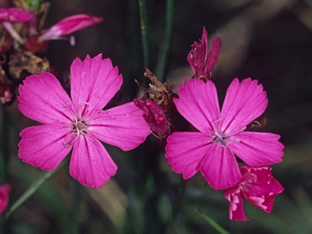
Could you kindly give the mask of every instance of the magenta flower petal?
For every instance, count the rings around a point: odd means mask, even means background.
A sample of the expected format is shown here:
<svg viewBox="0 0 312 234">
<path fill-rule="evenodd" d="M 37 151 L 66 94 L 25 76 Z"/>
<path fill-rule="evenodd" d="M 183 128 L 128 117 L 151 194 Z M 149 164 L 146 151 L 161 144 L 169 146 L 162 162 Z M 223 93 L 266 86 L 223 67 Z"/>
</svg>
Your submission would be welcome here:
<svg viewBox="0 0 312 234">
<path fill-rule="evenodd" d="M 253 132 L 241 132 L 235 135 L 236 140 L 229 143 L 228 147 L 240 158 L 246 163 L 251 166 L 261 166 L 281 162 L 284 155 L 283 148 L 285 147 L 278 141 L 281 135 L 271 133 Z"/>
<path fill-rule="evenodd" d="M 6 208 L 8 204 L 9 200 L 10 190 L 11 192 L 11 186 L 8 184 L 3 184 L 5 185 L 0 185 L 0 214 L 3 213 L 3 212 Z"/>
<path fill-rule="evenodd" d="M 172 167 L 173 171 L 178 173 L 182 173 L 184 179 L 188 179 L 193 176 L 199 171 L 201 162 L 207 152 L 209 145 L 211 142 L 211 138 L 205 134 L 198 132 L 176 132 L 172 134 L 167 138 L 166 155 L 168 162 Z"/>
<path fill-rule="evenodd" d="M 145 141 L 146 137 L 152 132 L 143 117 L 143 112 L 132 102 L 130 102 L 104 111 L 98 114 L 96 118 L 92 121 L 92 125 L 90 127 L 93 135 L 102 141 L 106 143 L 114 145 L 124 150 L 130 150 L 136 148 L 140 144 Z"/>
<path fill-rule="evenodd" d="M 241 181 L 231 188 L 226 191 L 225 197 L 230 203 L 229 215 L 231 220 L 242 221 L 248 220 L 244 213 L 242 201 L 241 196 L 242 196 L 248 201 L 259 208 L 268 213 L 272 211 L 275 196 L 283 192 L 284 188 L 280 184 L 271 174 L 272 168 L 267 166 L 261 167 L 256 167 L 242 166 L 240 170 L 243 176 Z"/>
<path fill-rule="evenodd" d="M 192 79 L 186 84 L 185 84 L 178 90 L 179 94 L 179 99 L 174 99 L 174 102 L 180 114 L 193 125 L 197 129 L 202 132 L 212 132 L 215 128 L 214 123 L 220 118 L 220 114 L 217 93 L 214 83 L 209 80 L 205 83 L 204 81 L 197 79 Z"/>
<path fill-rule="evenodd" d="M 19 92 L 20 96 L 18 97 L 19 103 L 18 107 L 23 114 L 28 117 L 39 122 L 47 124 L 52 123 L 70 123 L 72 116 L 72 103 L 69 97 L 65 91 L 62 87 L 60 83 L 53 74 L 44 72 L 40 75 L 32 75 L 24 80 L 24 84 L 19 86 Z"/>
<path fill-rule="evenodd" d="M 213 188 L 217 190 L 228 188 L 240 181 L 242 177 L 239 169 L 238 164 L 232 152 L 228 148 L 220 146 L 215 144 L 210 144 L 207 150 L 206 157 L 201 161 L 200 171 L 205 178 L 208 184 Z"/>
<path fill-rule="evenodd" d="M 238 190 L 235 192 L 234 190 L 230 192 L 232 193 L 226 192 L 225 196 L 228 201 L 230 202 L 229 207 L 229 219 L 231 220 L 242 221 L 246 221 L 250 220 L 246 217 L 244 210 L 243 204 L 243 200 L 239 190 Z"/>
<path fill-rule="evenodd" d="M 63 19 L 49 29 L 42 35 L 39 38 L 40 41 L 53 40 L 58 39 L 62 37 L 91 26 L 100 22 L 104 19 L 103 18 L 90 16 L 85 14 L 77 14 L 79 15 L 74 15 Z"/>
<path fill-rule="evenodd" d="M 42 125 L 29 127 L 23 130 L 19 135 L 23 138 L 19 143 L 18 157 L 27 163 L 35 167 L 39 167 L 44 170 L 54 170 L 61 162 L 70 151 L 71 147 L 67 142 L 66 138 L 69 131 L 68 125 L 63 124 L 48 124 Z"/>
<path fill-rule="evenodd" d="M 247 179 L 244 180 L 249 181 L 247 186 L 241 191 L 245 199 L 254 205 L 258 207 L 267 213 L 269 213 L 272 211 L 274 202 L 275 196 L 283 192 L 284 188 L 281 185 L 272 175 L 272 168 L 267 166 L 253 168 L 245 166 L 241 167 L 241 171 Z"/>
<path fill-rule="evenodd" d="M 12 22 L 10 23 L 24 22 L 29 21 L 33 16 L 30 12 L 23 10 L 19 8 L 0 8 L 0 22 Z"/>
<path fill-rule="evenodd" d="M 217 36 L 215 36 L 212 41 L 211 50 L 209 54 L 207 59 L 207 63 L 204 69 L 204 74 L 208 74 L 207 75 L 211 72 L 215 65 L 218 59 L 222 45 L 222 43 L 221 39 Z"/>
<path fill-rule="evenodd" d="M 79 137 L 73 146 L 73 150 L 71 159 L 70 164 L 70 174 L 75 178 L 81 183 L 90 187 L 97 188 L 102 187 L 104 183 L 108 182 L 110 178 L 116 174 L 117 167 L 104 147 L 98 140 L 91 136 L 87 137 Z"/>
<path fill-rule="evenodd" d="M 245 79 L 239 84 L 239 79 L 235 78 L 228 88 L 222 109 L 221 113 L 222 125 L 222 129 L 225 134 L 238 132 L 244 130 L 245 127 L 255 119 L 261 115 L 267 107 L 268 101 L 266 97 L 266 92 L 263 91 L 262 85 L 258 85 L 257 80 Z"/>
<path fill-rule="evenodd" d="M 200 76 L 204 76 L 204 70 L 207 60 L 209 51 L 208 42 L 208 35 L 206 30 L 204 26 L 203 28 L 202 37 L 200 41 L 201 42 L 196 42 L 196 41 L 192 44 L 191 49 L 187 57 L 187 60 L 193 71 L 195 75 L 195 77 L 199 78 Z"/>
<path fill-rule="evenodd" d="M 76 110 L 82 113 L 87 112 L 92 115 L 93 111 L 100 110 L 110 101 L 120 88 L 122 84 L 122 76 L 118 74 L 118 67 L 113 67 L 110 59 L 102 59 L 102 55 L 101 54 L 91 59 L 88 55 L 83 62 L 78 58 L 74 60 L 73 64 L 71 66 L 71 94 L 72 100 Z"/>
</svg>

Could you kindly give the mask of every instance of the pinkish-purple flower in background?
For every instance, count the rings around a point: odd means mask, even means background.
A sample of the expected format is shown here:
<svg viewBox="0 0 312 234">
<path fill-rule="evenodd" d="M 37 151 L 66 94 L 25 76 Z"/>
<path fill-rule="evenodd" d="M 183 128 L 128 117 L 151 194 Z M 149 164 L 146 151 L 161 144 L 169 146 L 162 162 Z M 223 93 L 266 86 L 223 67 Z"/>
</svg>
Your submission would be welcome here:
<svg viewBox="0 0 312 234">
<path fill-rule="evenodd" d="M 11 186 L 8 184 L 3 184 L 5 185 L 0 185 L 0 214 L 5 210 L 7 206 L 9 201 L 9 197 L 11 189 Z"/>
<path fill-rule="evenodd" d="M 20 36 L 15 30 L 12 24 L 13 23 L 17 23 L 26 22 L 30 20 L 33 16 L 30 12 L 17 8 L 0 8 L 0 22 L 6 30 L 10 35 L 13 38 L 20 43 L 23 44 L 24 41 L 23 40 Z"/>
<path fill-rule="evenodd" d="M 79 15 L 74 15 L 63 19 L 57 23 L 49 29 L 38 38 L 39 41 L 43 41 L 52 40 L 63 39 L 63 37 L 72 33 L 93 25 L 103 21 L 103 18 L 99 17 L 90 16 L 85 14 L 77 14 Z"/>
<path fill-rule="evenodd" d="M 191 49 L 187 57 L 187 60 L 192 69 L 194 73 L 194 78 L 199 78 L 205 80 L 210 79 L 212 74 L 211 73 L 218 59 L 222 44 L 222 42 L 220 38 L 216 36 L 217 37 L 213 37 L 210 51 L 209 52 L 208 41 L 208 35 L 206 30 L 204 26 L 203 28 L 202 38 L 199 43 L 195 41 L 193 45 L 192 43 Z"/>
<path fill-rule="evenodd" d="M 30 12 L 23 10 L 19 8 L 0 8 L 0 22 L 9 22 L 13 23 L 24 22 L 29 21 L 33 16 Z"/>
<path fill-rule="evenodd" d="M 263 132 L 256 132 L 244 131 L 247 125 L 260 116 L 266 109 L 268 101 L 262 85 L 258 84 L 257 80 L 244 79 L 241 83 L 236 77 L 228 88 L 221 112 L 220 111 L 216 88 L 213 82 L 209 80 L 205 82 L 199 79 L 193 79 L 186 83 L 178 90 L 179 98 L 174 100 L 177 109 L 182 116 L 196 128 L 200 132 L 175 132 L 167 138 L 166 155 L 168 162 L 172 167 L 175 172 L 183 174 L 183 178 L 187 179 L 194 176 L 199 170 L 210 186 L 215 189 L 226 189 L 235 186 L 242 178 L 240 170 L 234 154 L 250 166 L 262 166 L 277 163 L 282 161 L 283 151 L 284 146 L 279 141 L 280 135 Z"/>
<path fill-rule="evenodd" d="M 260 167 L 256 167 L 242 166 L 240 169 L 242 176 L 242 180 L 235 186 L 227 190 L 225 194 L 225 198 L 230 202 L 229 207 L 229 217 L 231 220 L 242 221 L 247 221 L 248 219 L 244 213 L 242 196 L 248 201 L 259 208 L 268 213 L 272 212 L 275 196 L 283 192 L 284 188 L 280 184 L 271 174 L 272 168 L 267 166 Z"/>
<path fill-rule="evenodd" d="M 26 78 L 23 85 L 19 86 L 19 109 L 26 116 L 43 124 L 26 128 L 19 134 L 22 138 L 19 144 L 18 157 L 27 163 L 45 170 L 54 170 L 72 149 L 72 154 L 70 162 L 70 174 L 81 183 L 90 187 L 99 188 L 116 174 L 117 167 L 100 141 L 116 146 L 124 150 L 130 150 L 135 148 L 144 141 L 151 131 L 143 117 L 143 112 L 132 102 L 127 103 L 107 110 L 101 110 L 110 101 L 120 88 L 123 81 L 117 67 L 113 67 L 110 59 L 103 59 L 101 54 L 93 58 L 87 56 L 83 62 L 78 58 L 72 63 L 70 72 L 71 78 L 70 86 L 71 99 L 67 94 L 53 74 L 44 71 L 39 75 L 33 75 Z"/>
</svg>

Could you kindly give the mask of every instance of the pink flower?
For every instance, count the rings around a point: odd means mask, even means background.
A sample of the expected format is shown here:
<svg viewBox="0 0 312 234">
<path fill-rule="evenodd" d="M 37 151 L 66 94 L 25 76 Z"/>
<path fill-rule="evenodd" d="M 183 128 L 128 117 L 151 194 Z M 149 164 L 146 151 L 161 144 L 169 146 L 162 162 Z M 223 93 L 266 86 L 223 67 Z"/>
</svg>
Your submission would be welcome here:
<svg viewBox="0 0 312 234">
<path fill-rule="evenodd" d="M 9 196 L 11 188 L 12 187 L 8 184 L 3 184 L 5 185 L 0 185 L 0 214 L 5 210 L 8 204 L 9 200 Z"/>
<path fill-rule="evenodd" d="M 162 137 L 169 133 L 169 125 L 165 114 L 161 107 L 154 102 L 152 100 L 148 99 L 144 101 L 140 99 L 134 99 L 134 104 L 138 107 L 144 112 L 143 116 L 146 121 L 150 127 L 152 131 L 160 137 Z"/>
<path fill-rule="evenodd" d="M 22 138 L 19 144 L 18 157 L 27 163 L 45 170 L 54 170 L 72 149 L 72 154 L 70 162 L 70 174 L 81 183 L 88 186 L 99 188 L 111 178 L 117 172 L 117 167 L 99 140 L 118 147 L 124 150 L 130 150 L 135 148 L 144 141 L 151 132 L 142 115 L 142 111 L 131 102 L 106 110 L 101 110 L 110 101 L 120 88 L 122 84 L 122 76 L 118 74 L 118 67 L 113 67 L 110 59 L 103 59 L 101 54 L 93 58 L 87 56 L 85 60 L 75 59 L 71 67 L 71 99 L 67 94 L 53 74 L 43 71 L 41 75 L 30 75 L 19 88 L 19 109 L 26 116 L 43 124 L 26 128 L 19 134 Z"/>
<path fill-rule="evenodd" d="M 188 62 L 192 69 L 194 73 L 194 78 L 201 78 L 205 80 L 211 78 L 211 72 L 217 62 L 220 51 L 222 44 L 222 40 L 218 37 L 214 37 L 212 41 L 212 45 L 209 53 L 208 42 L 208 36 L 205 27 L 203 27 L 203 29 L 202 38 L 200 42 L 194 42 L 190 51 L 187 57 Z"/>
<path fill-rule="evenodd" d="M 33 16 L 30 12 L 17 8 L 0 8 L 0 22 L 12 22 L 10 23 L 24 22 L 29 21 Z"/>
<path fill-rule="evenodd" d="M 20 43 L 23 44 L 24 42 L 22 38 L 20 36 L 15 30 L 12 24 L 12 23 L 25 22 L 30 20 L 33 16 L 30 12 L 17 8 L 0 8 L 0 22 L 10 35 L 13 38 Z"/>
<path fill-rule="evenodd" d="M 262 114 L 266 108 L 268 101 L 262 86 L 257 84 L 257 80 L 246 79 L 240 82 L 236 77 L 228 88 L 221 112 L 220 111 L 217 93 L 214 83 L 209 80 L 206 83 L 199 79 L 192 79 L 179 90 L 179 99 L 174 99 L 174 102 L 180 114 L 196 128 L 200 132 L 175 132 L 167 138 L 166 155 L 169 163 L 175 172 L 183 174 L 183 178 L 187 179 L 194 176 L 199 170 L 209 184 L 215 189 L 226 189 L 234 186 L 243 178 L 234 155 L 236 155 L 247 164 L 251 166 L 261 166 L 281 162 L 283 154 L 283 145 L 278 141 L 280 136 L 272 133 L 243 131 L 247 125 Z"/>
<path fill-rule="evenodd" d="M 77 14 L 79 15 L 74 15 L 63 19 L 49 29 L 43 34 L 39 37 L 39 41 L 43 41 L 52 40 L 62 39 L 62 37 L 68 35 L 72 33 L 93 25 L 102 21 L 103 19 L 104 18 L 90 16 L 85 14 Z"/>
<path fill-rule="evenodd" d="M 231 220 L 242 221 L 247 221 L 248 219 L 245 215 L 243 207 L 243 201 L 242 196 L 248 201 L 259 208 L 268 213 L 272 212 L 275 196 L 283 192 L 284 188 L 280 184 L 271 174 L 272 168 L 267 166 L 254 168 L 246 166 L 242 166 L 240 170 L 243 176 L 242 180 L 235 186 L 227 190 L 225 194 L 225 198 L 230 202 L 229 207 L 229 217 Z"/>
</svg>

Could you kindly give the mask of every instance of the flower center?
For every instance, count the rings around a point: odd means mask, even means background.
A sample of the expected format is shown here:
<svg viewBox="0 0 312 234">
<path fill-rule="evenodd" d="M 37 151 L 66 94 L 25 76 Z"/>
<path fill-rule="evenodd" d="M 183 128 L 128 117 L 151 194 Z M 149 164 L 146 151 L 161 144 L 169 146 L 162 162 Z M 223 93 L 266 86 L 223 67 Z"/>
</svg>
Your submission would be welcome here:
<svg viewBox="0 0 312 234">
<path fill-rule="evenodd" d="M 228 137 L 219 132 L 216 131 L 212 137 L 212 141 L 223 146 L 226 146 L 226 144 Z"/>
<path fill-rule="evenodd" d="M 72 123 L 72 129 L 74 133 L 74 134 L 78 136 L 83 135 L 87 133 L 87 129 L 88 125 L 86 121 L 84 120 L 80 120 L 79 118 L 75 120 Z"/>
</svg>

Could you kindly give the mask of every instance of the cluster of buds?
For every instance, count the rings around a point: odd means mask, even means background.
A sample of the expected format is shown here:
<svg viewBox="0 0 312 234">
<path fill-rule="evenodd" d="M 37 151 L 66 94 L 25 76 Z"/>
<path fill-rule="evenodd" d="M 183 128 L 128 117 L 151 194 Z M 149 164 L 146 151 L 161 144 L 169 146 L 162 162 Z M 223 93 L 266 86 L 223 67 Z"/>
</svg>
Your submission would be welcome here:
<svg viewBox="0 0 312 234">
<path fill-rule="evenodd" d="M 85 14 L 74 15 L 63 19 L 48 29 L 44 29 L 44 26 L 50 4 L 39 0 L 32 1 L 24 0 L 13 0 L 14 5 L 10 6 L 9 4 L 1 5 L 0 12 L 0 75 L 0 100 L 2 104 L 7 104 L 13 101 L 16 86 L 21 83 L 26 76 L 33 74 L 38 74 L 42 71 L 50 71 L 51 67 L 48 59 L 43 56 L 47 49 L 49 40 L 67 40 L 72 46 L 76 43 L 73 36 L 65 37 L 75 32 L 93 25 L 102 21 L 102 18 L 90 16 Z"/>
<path fill-rule="evenodd" d="M 144 95 L 142 99 L 136 99 L 134 102 L 140 109 L 144 111 L 144 117 L 153 131 L 153 133 L 157 138 L 165 140 L 168 135 L 174 130 L 177 130 L 177 127 L 181 121 L 178 117 L 175 107 L 173 104 L 173 98 L 175 95 L 170 87 L 165 83 L 160 82 L 155 75 L 148 68 L 143 75 L 150 80 L 149 88 L 145 89 L 143 87 Z M 218 59 L 222 43 L 221 39 L 217 36 L 213 38 L 211 49 L 209 51 L 208 40 L 208 36 L 205 27 L 203 27 L 202 37 L 200 42 L 194 42 L 188 55 L 187 60 L 194 73 L 193 78 L 198 78 L 204 80 L 211 79 L 213 69 Z"/>
<path fill-rule="evenodd" d="M 153 74 L 148 68 L 143 75 L 151 81 L 148 88 L 143 88 L 144 94 L 142 99 L 135 99 L 134 102 L 144 113 L 143 116 L 153 132 L 153 135 L 162 140 L 164 140 L 171 132 L 170 128 L 171 124 L 170 124 L 168 119 L 172 106 L 172 99 L 173 95 L 172 91 L 169 86 L 165 83 L 160 82 L 157 78 L 155 74 Z"/>
</svg>

